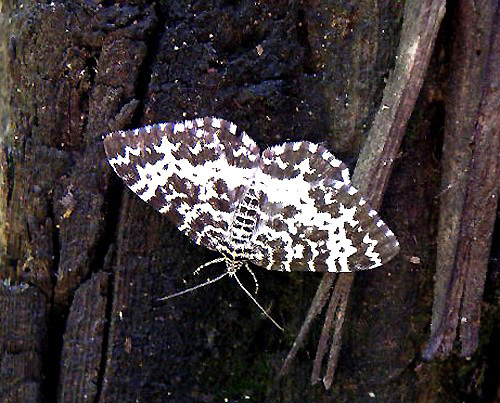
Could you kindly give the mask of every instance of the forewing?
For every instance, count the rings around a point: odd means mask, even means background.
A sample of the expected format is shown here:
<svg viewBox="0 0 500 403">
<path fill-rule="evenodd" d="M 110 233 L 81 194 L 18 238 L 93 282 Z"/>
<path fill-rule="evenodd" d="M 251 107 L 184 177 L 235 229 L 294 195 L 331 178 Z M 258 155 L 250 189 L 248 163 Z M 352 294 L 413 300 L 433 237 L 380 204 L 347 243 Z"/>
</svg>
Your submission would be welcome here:
<svg viewBox="0 0 500 403">
<path fill-rule="evenodd" d="M 260 168 L 255 177 L 255 186 L 260 193 L 260 219 L 253 237 L 255 256 L 253 263 L 271 270 L 299 270 L 345 272 L 375 268 L 391 259 L 399 251 L 399 245 L 394 235 L 351 184 L 347 167 L 322 146 L 307 142 L 288 143 L 265 150 L 260 160 Z"/>
<path fill-rule="evenodd" d="M 206 117 L 182 122 L 156 124 L 138 129 L 111 133 L 104 138 L 104 146 L 109 162 L 115 171 L 135 194 L 165 215 L 183 232 L 195 242 L 214 250 L 220 250 L 220 246 L 227 235 L 232 210 L 240 194 L 245 191 L 258 166 L 259 148 L 245 133 L 239 133 L 235 124 L 221 119 Z"/>
</svg>

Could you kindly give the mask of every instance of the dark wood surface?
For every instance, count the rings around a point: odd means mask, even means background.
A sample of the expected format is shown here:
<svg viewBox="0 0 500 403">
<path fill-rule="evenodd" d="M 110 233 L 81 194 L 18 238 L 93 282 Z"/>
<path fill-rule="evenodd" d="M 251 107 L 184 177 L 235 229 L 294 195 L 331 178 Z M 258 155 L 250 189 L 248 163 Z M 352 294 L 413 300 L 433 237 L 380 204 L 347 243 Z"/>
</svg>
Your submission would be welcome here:
<svg viewBox="0 0 500 403">
<path fill-rule="evenodd" d="M 265 2 L 202 1 L 144 2 L 71 1 L 50 3 L 3 1 L 0 25 L 0 119 L 0 371 L 0 402 L 102 401 L 111 402 L 214 402 L 227 401 L 340 402 L 493 402 L 499 391 L 499 262 L 497 204 L 487 197 L 498 196 L 498 77 L 498 1 L 482 2 L 472 9 L 469 1 L 449 2 L 418 99 L 406 127 L 406 134 L 384 197 L 381 214 L 403 246 L 400 255 L 385 267 L 356 275 L 346 316 L 338 365 L 331 390 L 309 383 L 322 323 L 316 323 L 285 378 L 275 378 L 304 319 L 322 275 L 310 273 L 273 273 L 254 268 L 260 284 L 258 299 L 286 330 L 280 333 L 230 279 L 160 305 L 156 300 L 201 280 L 190 275 L 197 266 L 217 256 L 188 242 L 168 221 L 126 189 L 107 164 L 100 137 L 107 131 L 213 114 L 238 123 L 263 147 L 290 140 L 320 141 L 353 168 L 382 101 L 401 38 L 410 41 L 402 29 L 405 3 L 390 0 L 382 2 L 285 1 Z M 457 264 L 437 259 L 438 243 L 442 249 L 452 241 L 459 252 L 449 259 L 473 266 L 476 282 L 467 284 L 468 276 L 454 272 L 465 285 L 466 310 L 474 317 L 473 326 L 463 330 L 469 358 L 460 357 L 460 345 L 448 356 L 424 362 L 421 354 L 431 335 L 431 321 L 445 320 L 439 311 L 458 302 L 449 296 L 451 271 Z M 479 230 L 479 249 L 472 241 L 460 247 L 457 232 L 446 241 L 444 215 L 451 213 L 468 240 Z M 447 200 L 446 180 L 463 177 L 459 212 Z M 478 256 L 468 260 L 462 253 L 471 248 Z M 454 157 L 449 149 L 467 152 Z"/>
</svg>

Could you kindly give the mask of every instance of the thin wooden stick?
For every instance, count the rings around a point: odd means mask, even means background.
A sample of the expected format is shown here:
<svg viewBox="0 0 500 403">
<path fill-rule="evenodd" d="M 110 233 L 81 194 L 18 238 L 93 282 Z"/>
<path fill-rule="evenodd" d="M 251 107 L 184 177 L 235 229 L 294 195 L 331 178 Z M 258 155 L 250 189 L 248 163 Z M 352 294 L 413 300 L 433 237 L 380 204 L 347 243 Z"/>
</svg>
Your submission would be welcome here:
<svg viewBox="0 0 500 403">
<path fill-rule="evenodd" d="M 337 310 L 338 306 L 340 302 L 340 298 L 341 294 L 337 292 L 337 285 L 339 284 L 340 278 L 339 278 L 336 283 L 334 290 L 331 296 L 329 305 L 327 310 L 325 319 L 322 331 L 318 344 L 317 351 L 313 367 L 311 378 L 311 382 L 314 386 L 320 379 L 320 375 L 322 364 L 323 359 L 327 352 L 328 345 L 328 341 L 330 336 L 330 332 Z"/>
<path fill-rule="evenodd" d="M 439 27 L 445 11 L 446 0 L 409 0 L 406 4 L 400 44 L 395 68 L 384 91 L 382 102 L 359 158 L 353 177 L 353 182 L 357 187 L 371 202 L 372 207 L 378 210 L 392 169 L 392 165 L 397 156 L 406 127 L 422 85 Z M 325 382 L 325 387 L 330 388 L 333 378 L 341 345 L 342 330 L 348 298 L 353 279 L 352 274 L 339 284 L 341 310 L 334 319 L 328 317 L 324 319 L 335 328 Z M 318 302 L 323 300 L 330 292 L 324 288 L 328 281 L 321 282 L 306 319 L 280 372 L 281 375 L 289 369 L 291 361 L 305 338 L 315 317 L 319 315 Z M 320 340 L 317 357 L 322 356 L 324 340 Z M 315 364 L 313 382 L 316 378 L 317 364 Z M 330 299 L 340 298 L 333 294 Z M 340 279 L 346 275 L 340 275 Z M 326 335 L 330 331 L 324 331 Z"/>
<path fill-rule="evenodd" d="M 281 377 L 289 371 L 291 364 L 309 331 L 313 321 L 320 312 L 327 301 L 331 291 L 331 287 L 335 278 L 335 274 L 325 274 L 322 279 L 312 303 L 309 309 L 308 313 L 296 338 L 289 353 L 288 354 L 280 371 L 277 377 Z"/>
<path fill-rule="evenodd" d="M 324 385 L 327 390 L 331 388 L 336 369 L 341 346 L 343 325 L 347 309 L 348 299 L 353 282 L 355 276 L 344 275 L 337 283 L 334 292 L 339 294 L 340 305 L 335 319 L 336 321 L 330 354 L 328 361 L 326 374 L 323 381 Z"/>
</svg>

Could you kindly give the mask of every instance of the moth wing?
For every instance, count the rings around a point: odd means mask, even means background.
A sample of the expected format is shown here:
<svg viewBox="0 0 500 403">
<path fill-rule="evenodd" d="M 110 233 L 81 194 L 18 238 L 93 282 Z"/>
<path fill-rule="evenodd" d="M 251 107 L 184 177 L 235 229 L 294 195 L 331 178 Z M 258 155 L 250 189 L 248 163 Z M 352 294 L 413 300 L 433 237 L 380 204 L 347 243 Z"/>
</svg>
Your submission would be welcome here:
<svg viewBox="0 0 500 403">
<path fill-rule="evenodd" d="M 239 132 L 235 124 L 222 119 L 206 117 L 182 122 L 156 124 L 138 129 L 111 133 L 104 138 L 104 146 L 110 165 L 132 191 L 167 217 L 184 233 L 196 243 L 218 251 L 226 238 L 232 210 L 237 200 L 248 186 L 258 167 L 260 149 L 244 132 Z"/>
<path fill-rule="evenodd" d="M 393 258 L 399 250 L 399 245 L 393 233 L 359 194 L 351 184 L 347 167 L 322 146 L 307 142 L 295 142 L 273 147 L 265 150 L 262 155 L 259 168 L 255 178 L 255 186 L 260 193 L 260 219 L 252 238 L 255 251 L 255 257 L 252 262 L 267 269 L 284 271 L 305 270 L 325 272 L 348 272 L 378 267 Z"/>
</svg>

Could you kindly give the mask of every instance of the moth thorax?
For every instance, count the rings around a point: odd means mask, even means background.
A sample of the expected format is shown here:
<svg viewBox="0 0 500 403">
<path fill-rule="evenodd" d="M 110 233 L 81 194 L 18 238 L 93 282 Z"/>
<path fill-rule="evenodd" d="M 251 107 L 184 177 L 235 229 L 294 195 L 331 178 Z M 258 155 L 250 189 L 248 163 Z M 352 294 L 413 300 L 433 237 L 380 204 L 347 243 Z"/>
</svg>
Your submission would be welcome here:
<svg viewBox="0 0 500 403">
<path fill-rule="evenodd" d="M 249 244 L 253 233 L 257 225 L 258 220 L 258 216 L 257 212 L 259 204 L 258 197 L 253 189 L 248 189 L 237 205 L 232 220 L 229 233 L 229 245 L 235 259 L 248 257 L 247 248 Z"/>
</svg>

